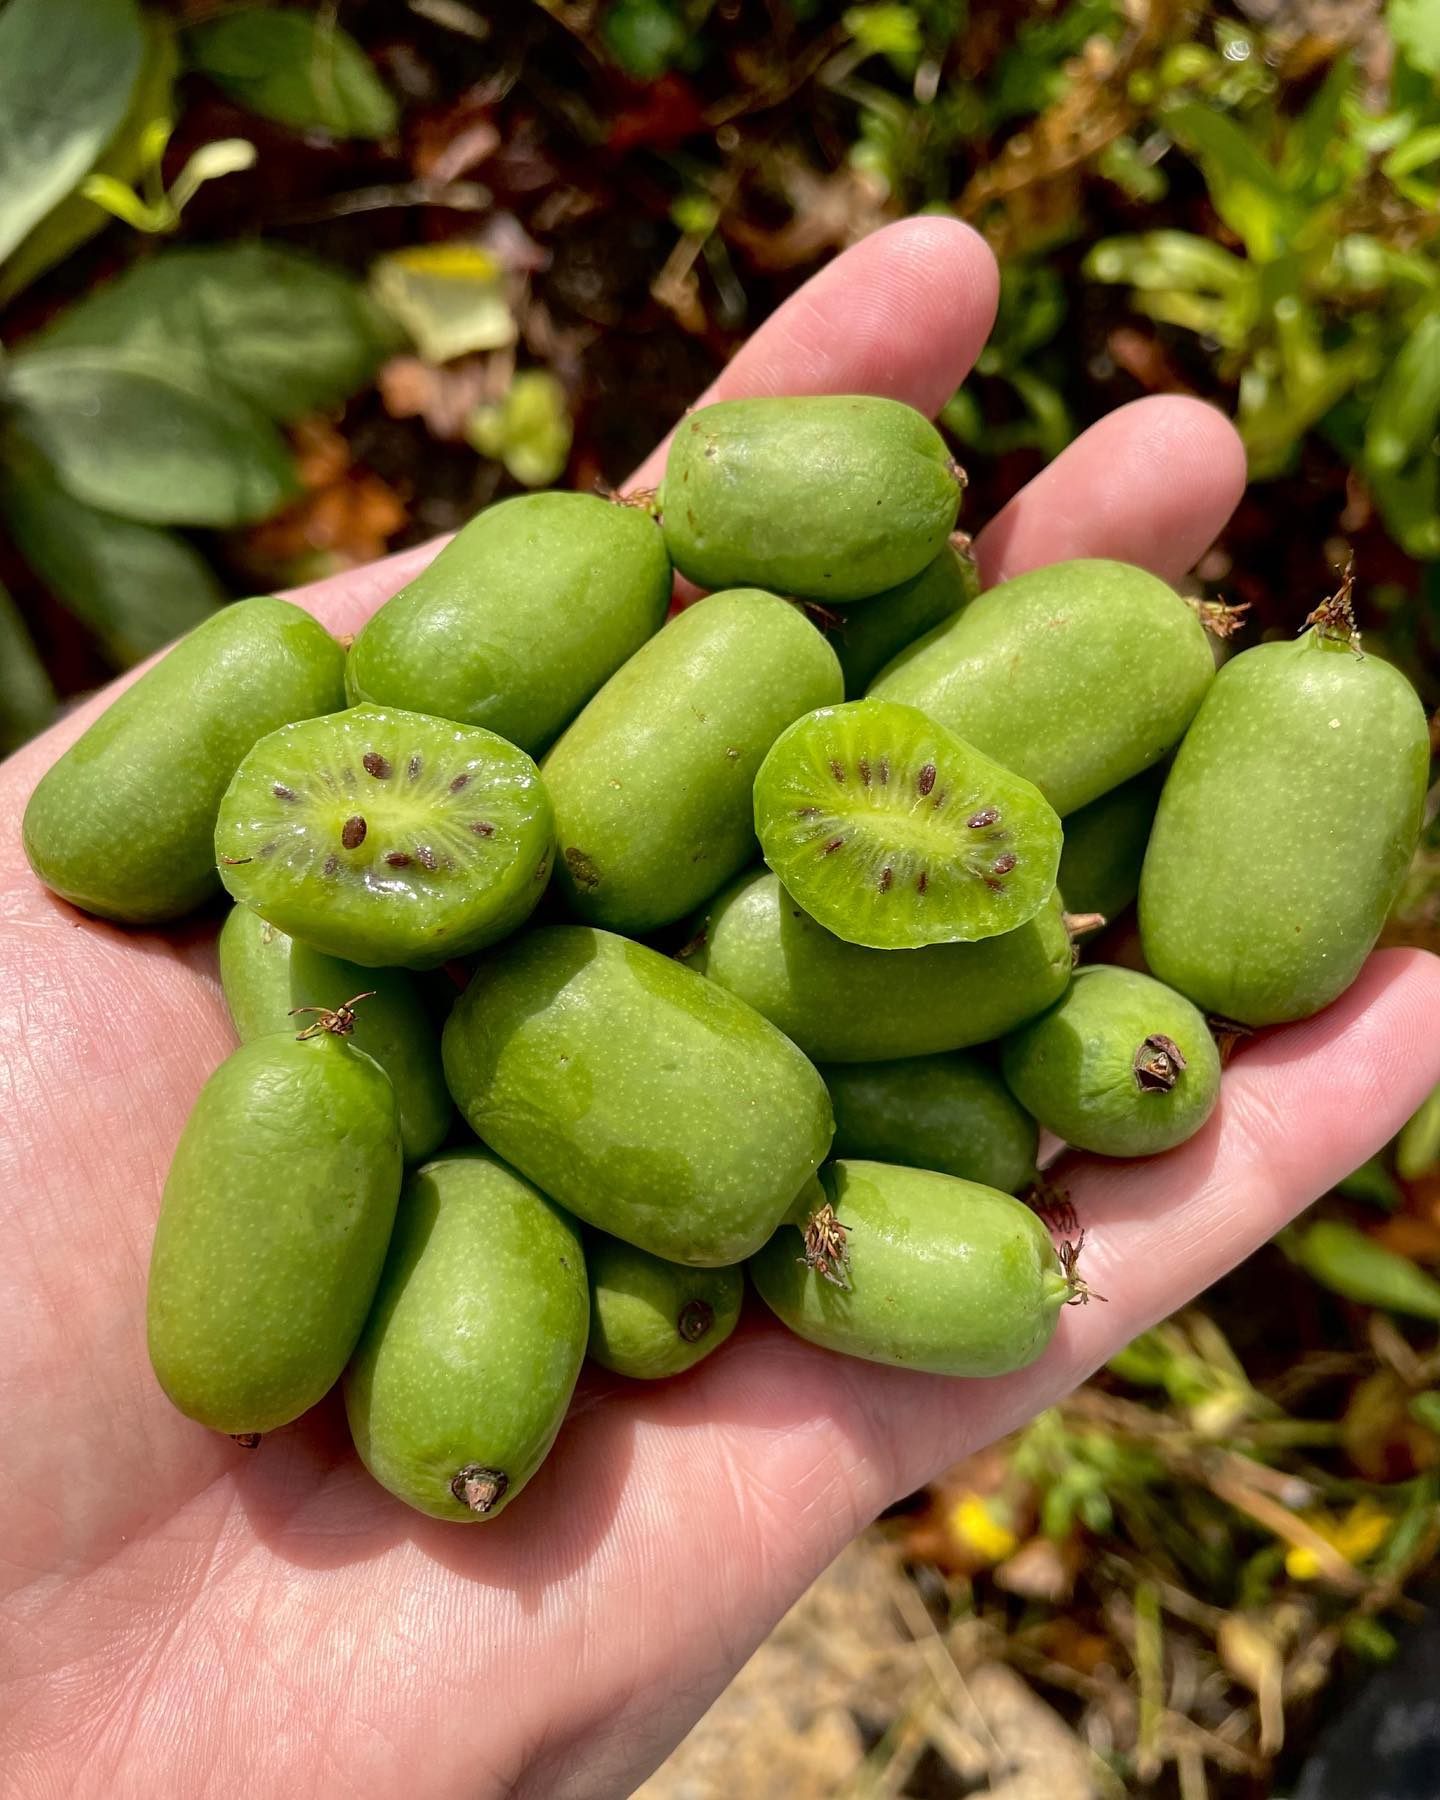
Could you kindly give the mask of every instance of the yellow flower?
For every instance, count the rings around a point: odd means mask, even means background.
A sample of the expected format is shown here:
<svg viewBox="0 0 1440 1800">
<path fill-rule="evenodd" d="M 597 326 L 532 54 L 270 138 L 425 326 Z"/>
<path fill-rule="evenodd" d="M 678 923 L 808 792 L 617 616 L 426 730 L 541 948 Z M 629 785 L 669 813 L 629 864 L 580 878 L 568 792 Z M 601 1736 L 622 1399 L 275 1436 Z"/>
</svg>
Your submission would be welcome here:
<svg viewBox="0 0 1440 1800">
<path fill-rule="evenodd" d="M 1361 1499 L 1341 1519 L 1325 1513 L 1304 1515 L 1305 1523 L 1351 1564 L 1363 1562 L 1377 1551 L 1389 1535 L 1393 1522 L 1390 1514 L 1370 1500 Z M 1321 1572 L 1321 1565 L 1313 1550 L 1302 1546 L 1293 1546 L 1285 1554 L 1285 1569 L 1292 1579 L 1306 1581 L 1316 1578 Z"/>
<path fill-rule="evenodd" d="M 997 1510 L 985 1498 L 973 1492 L 967 1492 L 958 1499 L 950 1511 L 947 1522 L 953 1538 L 972 1555 L 990 1563 L 998 1563 L 1009 1557 L 1018 1547 L 1018 1538 L 997 1514 Z"/>
</svg>

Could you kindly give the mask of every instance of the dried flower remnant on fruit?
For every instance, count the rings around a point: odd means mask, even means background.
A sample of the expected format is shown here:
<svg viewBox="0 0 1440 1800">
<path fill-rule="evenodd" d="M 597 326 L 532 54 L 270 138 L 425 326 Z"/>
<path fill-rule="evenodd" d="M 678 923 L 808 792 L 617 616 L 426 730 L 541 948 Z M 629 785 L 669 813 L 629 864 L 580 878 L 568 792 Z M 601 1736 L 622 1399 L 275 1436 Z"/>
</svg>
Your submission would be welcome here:
<svg viewBox="0 0 1440 1800">
<path fill-rule="evenodd" d="M 258 1432 L 229 1433 L 234 1442 L 246 1451 L 256 1449 L 261 1442 L 262 1434 Z"/>
<path fill-rule="evenodd" d="M 1228 603 L 1218 599 L 1204 599 L 1182 595 L 1187 606 L 1194 612 L 1209 635 L 1223 641 L 1234 637 L 1242 627 L 1251 608 L 1251 602 Z"/>
<path fill-rule="evenodd" d="M 849 1290 L 849 1256 L 846 1238 L 847 1228 L 836 1216 L 830 1203 L 825 1202 L 808 1219 L 804 1232 L 804 1253 L 797 1260 L 829 1283 L 845 1291 Z"/>
<path fill-rule="evenodd" d="M 697 1343 L 710 1331 L 714 1323 L 714 1310 L 705 1300 L 692 1299 L 681 1309 L 677 1321 L 677 1330 L 682 1340 L 688 1344 Z"/>
<path fill-rule="evenodd" d="M 324 1033 L 343 1037 L 351 1034 L 355 1026 L 354 1008 L 361 1002 L 374 996 L 375 990 L 368 990 L 353 996 L 333 1010 L 322 1006 L 303 1006 L 290 1009 L 289 1016 L 293 1017 L 308 1014 L 318 1015 L 314 1021 L 297 1034 L 297 1041 L 304 1041 Z"/>
<path fill-rule="evenodd" d="M 1254 1035 L 1253 1029 L 1235 1020 L 1216 1014 L 1207 1016 L 1206 1022 L 1217 1047 L 1222 1067 L 1228 1064 L 1235 1051 L 1244 1040 Z"/>
<path fill-rule="evenodd" d="M 1084 1233 L 1080 1228 L 1077 1214 L 1066 1190 L 1053 1183 L 1045 1175 L 1038 1175 L 1032 1184 L 1019 1198 L 1045 1223 L 1050 1230 L 1068 1239 L 1073 1233 L 1083 1242 Z"/>
<path fill-rule="evenodd" d="M 509 1486 L 509 1477 L 504 1471 L 478 1464 L 468 1464 L 456 1473 L 450 1484 L 454 1498 L 478 1516 L 483 1517 L 489 1514 L 503 1497 Z"/>
<path fill-rule="evenodd" d="M 1086 1305 L 1092 1300 L 1107 1304 L 1107 1297 L 1092 1290 L 1078 1274 L 1078 1264 L 1084 1248 L 1086 1233 L 1082 1230 L 1076 1239 L 1063 1241 L 1057 1248 L 1064 1276 L 1071 1290 L 1064 1303 L 1068 1305 Z"/>
<path fill-rule="evenodd" d="M 1301 630 L 1313 629 L 1318 637 L 1327 641 L 1346 643 L 1357 657 L 1363 657 L 1364 653 L 1353 607 L 1354 559 L 1352 555 L 1347 564 L 1336 592 L 1324 600 L 1307 617 Z"/>
<path fill-rule="evenodd" d="M 1164 1034 L 1154 1033 L 1146 1037 L 1137 1050 L 1132 1065 L 1136 1085 L 1141 1091 L 1160 1093 L 1172 1091 L 1181 1073 L 1187 1066 L 1187 1061 L 1174 1040 Z"/>
</svg>

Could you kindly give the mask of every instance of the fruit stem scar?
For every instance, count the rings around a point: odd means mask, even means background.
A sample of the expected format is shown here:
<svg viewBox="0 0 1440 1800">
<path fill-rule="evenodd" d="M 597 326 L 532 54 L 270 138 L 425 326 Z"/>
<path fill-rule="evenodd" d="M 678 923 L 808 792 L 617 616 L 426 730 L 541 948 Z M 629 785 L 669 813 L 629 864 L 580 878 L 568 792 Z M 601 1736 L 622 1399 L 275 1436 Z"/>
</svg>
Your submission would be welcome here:
<svg viewBox="0 0 1440 1800">
<path fill-rule="evenodd" d="M 813 1271 L 824 1280 L 845 1291 L 849 1291 L 849 1256 L 846 1235 L 849 1228 L 838 1220 L 830 1203 L 826 1201 L 809 1217 L 804 1230 L 804 1253 L 797 1260 Z"/>
<path fill-rule="evenodd" d="M 261 1441 L 261 1434 L 256 1432 L 229 1433 L 234 1442 L 245 1450 L 252 1450 L 258 1447 Z"/>
<path fill-rule="evenodd" d="M 1067 1240 L 1059 1246 L 1058 1251 L 1063 1273 L 1070 1289 L 1065 1305 L 1086 1305 L 1092 1300 L 1108 1304 L 1107 1297 L 1094 1291 L 1078 1274 L 1078 1263 L 1085 1244 L 1086 1233 L 1082 1230 L 1074 1241 Z"/>
<path fill-rule="evenodd" d="M 1353 608 L 1354 558 L 1353 551 L 1348 560 L 1336 592 L 1323 601 L 1307 617 L 1301 631 L 1313 628 L 1318 641 L 1347 644 L 1358 658 L 1364 654 Z"/>
<path fill-rule="evenodd" d="M 289 1016 L 293 1017 L 305 1014 L 317 1014 L 317 1019 L 297 1034 L 297 1041 L 303 1041 L 327 1032 L 336 1036 L 346 1036 L 353 1032 L 355 1024 L 354 1008 L 361 1002 L 374 996 L 375 990 L 369 990 L 353 996 L 335 1009 L 312 1005 L 289 1009 Z"/>
<path fill-rule="evenodd" d="M 1168 1092 L 1174 1088 L 1180 1074 L 1187 1066 L 1186 1059 L 1173 1039 L 1158 1033 L 1146 1037 L 1136 1051 L 1132 1066 L 1137 1087 L 1143 1092 Z"/>
<path fill-rule="evenodd" d="M 714 1318 L 713 1308 L 704 1300 L 692 1299 L 681 1309 L 677 1321 L 677 1330 L 683 1341 L 692 1344 L 697 1342 L 707 1334 L 713 1326 Z"/>
<path fill-rule="evenodd" d="M 487 1516 L 507 1491 L 509 1484 L 508 1474 L 502 1470 L 472 1463 L 461 1468 L 451 1480 L 450 1487 L 453 1497 L 478 1516 Z"/>
<path fill-rule="evenodd" d="M 1227 1065 L 1240 1043 L 1254 1034 L 1252 1028 L 1217 1014 L 1207 1016 L 1207 1024 L 1216 1043 L 1222 1067 Z"/>
</svg>

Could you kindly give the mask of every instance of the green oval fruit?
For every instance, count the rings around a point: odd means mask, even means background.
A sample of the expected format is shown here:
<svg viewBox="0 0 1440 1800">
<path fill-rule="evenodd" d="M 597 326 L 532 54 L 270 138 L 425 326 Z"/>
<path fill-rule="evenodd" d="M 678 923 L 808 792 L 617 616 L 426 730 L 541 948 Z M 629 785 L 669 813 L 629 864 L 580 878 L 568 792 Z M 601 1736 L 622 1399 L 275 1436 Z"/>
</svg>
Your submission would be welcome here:
<svg viewBox="0 0 1440 1800">
<path fill-rule="evenodd" d="M 416 578 L 383 605 L 359 632 L 350 650 L 345 676 L 352 701 L 374 701 L 493 730 L 535 755 L 546 747 L 601 685 L 662 623 L 671 596 L 671 571 L 659 528 L 647 513 L 590 495 L 558 492 L 520 496 L 485 510 L 465 527 Z"/>
<path fill-rule="evenodd" d="M 597 1232 L 587 1237 L 586 1255 L 591 1287 L 590 1358 L 608 1370 L 633 1379 L 656 1379 L 677 1375 L 694 1366 L 727 1340 L 738 1322 L 745 1288 L 740 1268 L 694 1268 L 676 1264 Z"/>
<path fill-rule="evenodd" d="M 251 748 L 223 797 L 215 829 L 215 853 L 229 893 L 286 932 L 328 953 L 372 967 L 431 968 L 494 943 L 524 922 L 539 901 L 552 865 L 553 813 L 538 770 L 528 754 L 492 732 L 418 714 L 363 705 L 275 731 Z"/>
<path fill-rule="evenodd" d="M 1149 976 L 1119 967 L 1097 965 L 1077 972 L 1064 999 L 1006 1040 L 1002 1053 L 1004 1076 L 1013 1094 L 1043 1125 L 1076 1147 L 1111 1156 L 1132 1157 L 1154 1154 L 1183 1143 L 1204 1125 L 1219 1098 L 1220 1059 L 1204 1018 L 1185 998 Z"/>
<path fill-rule="evenodd" d="M 390 1083 L 376 1063 L 337 1036 L 323 1032 L 307 1041 L 282 1033 L 256 1038 L 237 1049 L 206 1082 L 183 1129 L 168 1176 L 151 1258 L 148 1295 L 148 1353 L 161 1386 L 183 1414 L 231 1435 L 264 1432 L 293 1420 L 321 1399 L 338 1378 L 359 1336 L 384 1260 L 402 1177 L 398 1111 Z"/>
<path fill-rule="evenodd" d="M 1262 644 L 1227 662 L 1188 733 L 1166 781 L 1146 855 L 1140 891 L 1140 927 L 1146 960 L 1156 974 L 1209 1011 L 1253 1027 L 1307 1017 L 1331 1002 L 1353 982 L 1398 892 L 1419 832 L 1429 765 L 1426 721 L 1414 689 L 1395 667 L 1312 632 L 1292 642 Z"/>
<path fill-rule="evenodd" d="M 826 1152 L 833 1129 L 829 1103 L 821 1078 L 792 1043 L 733 996 L 651 949 L 591 928 L 559 926 L 534 930 L 482 960 L 444 1030 L 443 1056 L 451 1092 L 476 1134 L 572 1212 L 604 1231 L 673 1261 L 704 1267 L 737 1263 L 764 1241 Z"/>
<path fill-rule="evenodd" d="M 1204 630 L 1195 614 L 1166 584 L 1142 569 L 1111 561 L 1081 559 L 1036 570 L 993 588 L 899 655 L 872 684 L 871 694 L 915 706 L 1039 788 L 1062 816 L 1076 810 L 1157 762 L 1182 736 L 1214 676 L 1214 659 Z"/>
<path fill-rule="evenodd" d="M 1037 1215 L 1009 1194 L 931 1171 L 858 1160 L 830 1163 L 821 1173 L 821 1207 L 782 1227 L 748 1266 L 758 1293 L 787 1327 L 808 1341 L 865 1360 L 953 1376 L 995 1376 L 1028 1366 L 1049 1344 L 1061 1307 L 1077 1292 Z"/>
<path fill-rule="evenodd" d="M 829 1090 L 837 1126 L 832 1151 L 837 1158 L 870 1160 L 928 1169 L 1013 1194 L 1029 1185 L 1035 1177 L 1038 1134 L 1036 1123 L 1015 1100 L 997 1070 L 979 1056 L 961 1053 L 864 1064 L 833 1065 L 821 1070 Z"/>
<path fill-rule="evenodd" d="M 343 650 L 314 619 L 287 601 L 262 596 L 228 606 L 191 632 L 112 703 L 42 777 L 24 811 L 24 850 L 38 878 L 63 898 L 98 916 L 141 925 L 173 919 L 192 911 L 219 890 L 212 839 L 220 800 L 241 759 L 259 738 L 287 723 L 343 706 Z"/>
<path fill-rule="evenodd" d="M 764 592 L 741 589 L 712 595 L 678 615 L 613 675 L 551 750 L 541 769 L 555 808 L 558 841 L 557 878 L 573 911 L 588 922 L 637 935 L 686 915 L 754 856 L 751 791 L 757 770 L 777 735 L 799 715 L 840 697 L 842 680 L 834 653 L 797 607 Z"/>
<path fill-rule="evenodd" d="M 829 636 L 844 673 L 846 699 L 861 697 L 876 674 L 902 649 L 968 604 L 980 591 L 978 568 L 968 549 L 951 542 L 918 575 L 843 613 L 834 623 Z"/>
<path fill-rule="evenodd" d="M 344 1394 L 351 1435 L 366 1469 L 391 1493 L 428 1516 L 468 1523 L 498 1516 L 537 1471 L 559 1432 L 582 1364 L 588 1328 L 589 1302 L 583 1249 L 574 1222 L 513 1170 L 481 1150 L 438 1157 L 411 1174 L 401 1197 L 390 1250 L 366 1326 L 345 1377 Z"/>
<path fill-rule="evenodd" d="M 963 484 L 941 436 L 920 412 L 893 400 L 864 395 L 732 400 L 704 407 L 684 418 L 674 434 L 659 499 L 666 543 L 675 565 L 696 584 L 711 589 L 751 586 L 837 604 L 870 598 L 916 575 L 939 554 L 954 524 Z"/>
<path fill-rule="evenodd" d="M 355 1011 L 351 1043 L 379 1063 L 395 1088 L 405 1160 L 412 1162 L 431 1154 L 444 1140 L 454 1113 L 440 1061 L 438 1032 L 411 976 L 399 970 L 371 969 L 327 955 L 288 936 L 247 907 L 233 906 L 222 927 L 218 943 L 221 986 L 240 1041 L 270 1033 L 300 1030 L 308 1020 L 292 1022 L 291 1014 L 336 1010 L 363 991 L 367 997 Z"/>
<path fill-rule="evenodd" d="M 1135 900 L 1139 887 L 1141 869 L 1164 777 L 1164 770 L 1157 766 L 1102 796 L 1065 819 L 1058 883 L 1067 911 L 1078 914 L 1097 913 L 1112 921 Z"/>
<path fill-rule="evenodd" d="M 743 877 L 708 907 L 685 954 L 690 965 L 764 1015 L 817 1062 L 865 1062 L 926 1055 L 966 1047 L 997 1037 L 1052 1004 L 1069 982 L 1072 958 L 1057 896 L 1030 921 L 1012 932 L 973 943 L 938 945 L 905 952 L 874 950 L 846 943 L 815 923 L 766 870 Z"/>
</svg>

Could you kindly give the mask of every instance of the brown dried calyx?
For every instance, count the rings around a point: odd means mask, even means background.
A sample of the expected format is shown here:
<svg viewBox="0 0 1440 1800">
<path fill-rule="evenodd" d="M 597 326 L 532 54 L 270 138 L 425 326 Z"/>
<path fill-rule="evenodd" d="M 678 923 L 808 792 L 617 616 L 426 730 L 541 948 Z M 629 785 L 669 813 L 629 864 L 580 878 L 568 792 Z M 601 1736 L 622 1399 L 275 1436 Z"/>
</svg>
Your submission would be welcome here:
<svg viewBox="0 0 1440 1800">
<path fill-rule="evenodd" d="M 1251 608 L 1251 602 L 1228 603 L 1218 599 L 1209 600 L 1187 596 L 1185 602 L 1197 616 L 1206 632 L 1217 639 L 1228 640 L 1241 629 Z"/>
<path fill-rule="evenodd" d="M 849 1291 L 849 1256 L 847 1244 L 847 1227 L 838 1220 L 830 1203 L 826 1201 L 809 1217 L 804 1232 L 804 1253 L 798 1260 L 823 1279 L 843 1290 Z"/>
<path fill-rule="evenodd" d="M 692 1344 L 699 1342 L 712 1328 L 714 1321 L 714 1310 L 706 1301 L 697 1298 L 689 1300 L 680 1311 L 677 1321 L 677 1332 L 685 1343 Z"/>
<path fill-rule="evenodd" d="M 1157 1032 L 1146 1037 L 1135 1053 L 1132 1066 L 1137 1087 L 1144 1092 L 1169 1092 L 1174 1088 L 1181 1072 L 1187 1067 L 1187 1061 L 1174 1040 Z"/>
<path fill-rule="evenodd" d="M 1356 656 L 1364 654 L 1353 607 L 1354 561 L 1353 553 L 1347 564 L 1336 592 L 1323 601 L 1307 617 L 1303 629 L 1313 629 L 1317 637 L 1325 641 L 1347 644 Z"/>
<path fill-rule="evenodd" d="M 478 1516 L 483 1517 L 489 1514 L 504 1496 L 509 1484 L 508 1475 L 502 1470 L 479 1464 L 468 1464 L 459 1470 L 449 1484 L 454 1498 Z"/>
<path fill-rule="evenodd" d="M 289 1017 L 305 1014 L 318 1015 L 312 1023 L 297 1033 L 297 1041 L 303 1041 L 325 1033 L 342 1037 L 352 1033 L 355 1026 L 354 1008 L 361 1002 L 374 996 L 375 990 L 369 990 L 351 997 L 335 1009 L 318 1006 L 307 1006 L 290 1009 Z"/>
<path fill-rule="evenodd" d="M 1100 1303 L 1108 1303 L 1107 1298 L 1091 1289 L 1078 1273 L 1078 1265 L 1085 1241 L 1085 1233 L 1082 1229 L 1077 1239 L 1061 1243 L 1058 1248 L 1063 1273 L 1071 1291 L 1063 1304 L 1070 1305 L 1084 1305 L 1093 1300 Z"/>
<path fill-rule="evenodd" d="M 1222 1015 L 1213 1014 L 1207 1016 L 1207 1025 L 1216 1044 L 1221 1066 L 1226 1066 L 1240 1043 L 1254 1035 L 1252 1028 Z"/>
</svg>

